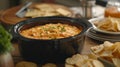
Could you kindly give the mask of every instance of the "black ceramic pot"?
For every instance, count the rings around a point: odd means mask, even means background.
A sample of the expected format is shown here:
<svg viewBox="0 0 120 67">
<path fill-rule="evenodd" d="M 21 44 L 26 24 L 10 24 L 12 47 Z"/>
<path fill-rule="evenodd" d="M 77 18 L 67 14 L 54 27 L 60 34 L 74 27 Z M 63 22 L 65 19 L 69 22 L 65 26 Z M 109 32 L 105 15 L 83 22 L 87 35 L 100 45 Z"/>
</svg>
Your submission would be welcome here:
<svg viewBox="0 0 120 67">
<path fill-rule="evenodd" d="M 14 34 L 12 35 L 15 36 L 18 40 L 19 38 L 19 46 L 22 57 L 26 60 L 27 60 L 39 63 L 48 62 L 62 62 L 68 57 L 72 56 L 73 54 L 80 53 L 83 47 L 85 39 L 85 33 L 91 25 L 87 20 L 83 19 L 78 19 L 66 17 L 60 17 L 55 16 L 51 17 L 41 17 L 30 19 L 23 21 L 20 22 L 14 25 L 13 30 Z M 82 27 L 82 31 L 77 35 L 70 37 L 59 39 L 46 40 L 36 39 L 32 39 L 24 37 L 20 35 L 19 31 L 22 30 L 32 27 L 36 26 L 37 25 L 43 25 L 48 23 L 61 23 L 73 25 L 79 28 Z"/>
</svg>

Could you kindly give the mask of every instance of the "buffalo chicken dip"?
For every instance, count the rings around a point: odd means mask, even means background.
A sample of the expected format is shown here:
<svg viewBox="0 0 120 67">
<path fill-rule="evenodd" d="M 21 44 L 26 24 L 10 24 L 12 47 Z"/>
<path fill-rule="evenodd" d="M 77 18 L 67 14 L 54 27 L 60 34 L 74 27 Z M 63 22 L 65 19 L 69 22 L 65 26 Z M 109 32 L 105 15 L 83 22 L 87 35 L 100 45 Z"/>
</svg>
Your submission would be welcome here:
<svg viewBox="0 0 120 67">
<path fill-rule="evenodd" d="M 80 33 L 82 29 L 82 27 L 80 28 L 76 28 L 78 27 L 67 24 L 63 24 L 59 23 L 55 24 L 50 23 L 48 24 L 37 26 L 27 29 L 20 31 L 20 34 L 25 37 L 35 39 L 57 39 L 64 38 L 76 35 Z"/>
</svg>

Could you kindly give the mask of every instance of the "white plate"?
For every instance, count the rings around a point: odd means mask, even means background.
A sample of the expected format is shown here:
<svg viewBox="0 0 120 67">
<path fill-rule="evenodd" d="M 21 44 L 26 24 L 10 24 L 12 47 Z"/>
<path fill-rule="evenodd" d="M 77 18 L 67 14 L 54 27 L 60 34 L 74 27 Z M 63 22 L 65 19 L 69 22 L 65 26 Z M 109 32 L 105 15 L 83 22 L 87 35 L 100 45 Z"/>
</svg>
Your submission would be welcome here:
<svg viewBox="0 0 120 67">
<path fill-rule="evenodd" d="M 87 21 L 91 22 L 91 23 L 93 26 L 93 28 L 95 31 L 107 34 L 111 34 L 116 35 L 120 34 L 120 32 L 114 32 L 102 30 L 96 27 L 94 23 L 94 22 L 103 20 L 104 19 L 105 19 L 102 15 L 102 17 L 94 18 L 93 18 Z"/>
<path fill-rule="evenodd" d="M 109 34 L 103 34 L 96 31 L 92 28 L 90 29 L 88 30 L 90 31 L 87 31 L 86 35 L 91 38 L 99 42 L 100 43 L 104 42 L 105 41 L 115 42 L 119 42 L 120 40 L 120 36 L 119 35 L 115 35 L 111 34 L 113 35 Z"/>
</svg>

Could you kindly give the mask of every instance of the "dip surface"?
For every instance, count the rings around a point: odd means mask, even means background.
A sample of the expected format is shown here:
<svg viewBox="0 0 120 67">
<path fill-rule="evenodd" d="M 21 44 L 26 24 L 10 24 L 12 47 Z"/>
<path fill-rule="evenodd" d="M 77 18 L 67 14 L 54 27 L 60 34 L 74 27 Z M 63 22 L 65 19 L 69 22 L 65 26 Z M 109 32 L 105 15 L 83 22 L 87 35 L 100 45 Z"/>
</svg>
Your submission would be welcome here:
<svg viewBox="0 0 120 67">
<path fill-rule="evenodd" d="M 67 24 L 63 24 L 59 23 L 55 24 L 50 23 L 48 24 L 42 25 L 33 27 L 28 29 L 22 30 L 19 32 L 22 36 L 29 38 L 36 39 L 57 39 L 64 38 L 72 36 L 79 34 L 82 30 L 82 27 L 78 28 L 75 26 L 74 26 Z"/>
</svg>

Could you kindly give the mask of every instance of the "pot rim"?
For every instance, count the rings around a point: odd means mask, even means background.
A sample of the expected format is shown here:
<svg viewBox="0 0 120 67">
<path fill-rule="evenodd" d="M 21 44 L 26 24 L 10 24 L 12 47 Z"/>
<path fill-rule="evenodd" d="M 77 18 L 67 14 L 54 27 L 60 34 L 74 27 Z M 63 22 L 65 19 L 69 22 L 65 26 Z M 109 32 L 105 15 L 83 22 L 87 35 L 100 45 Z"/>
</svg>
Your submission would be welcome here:
<svg viewBox="0 0 120 67">
<path fill-rule="evenodd" d="M 79 18 L 75 18 L 60 16 L 51 16 L 47 17 L 41 17 L 33 18 L 26 20 L 16 23 L 13 27 L 13 33 L 14 31 L 13 36 L 17 36 L 15 37 L 26 40 L 34 40 L 38 41 L 36 40 L 40 41 L 38 40 L 45 41 L 50 41 L 53 40 L 51 41 L 62 40 L 68 40 L 76 38 L 80 36 L 85 33 L 88 29 L 89 28 L 92 26 L 91 23 L 90 23 L 84 19 L 83 18 L 79 19 L 81 18 L 77 19 Z M 35 19 L 39 19 L 44 20 L 42 19 L 53 20 L 57 19 L 60 20 L 64 20 L 62 21 L 66 20 L 70 22 L 71 22 L 81 25 L 82 29 L 82 30 L 79 34 L 72 36 L 64 38 L 56 39 L 34 39 L 25 37 L 20 34 L 19 31 L 24 25 L 31 22 L 32 24 Z M 78 22 L 82 21 L 84 24 L 85 25 L 83 25 Z"/>
</svg>

